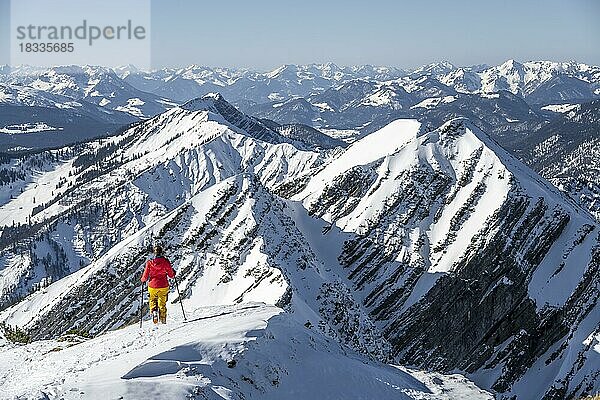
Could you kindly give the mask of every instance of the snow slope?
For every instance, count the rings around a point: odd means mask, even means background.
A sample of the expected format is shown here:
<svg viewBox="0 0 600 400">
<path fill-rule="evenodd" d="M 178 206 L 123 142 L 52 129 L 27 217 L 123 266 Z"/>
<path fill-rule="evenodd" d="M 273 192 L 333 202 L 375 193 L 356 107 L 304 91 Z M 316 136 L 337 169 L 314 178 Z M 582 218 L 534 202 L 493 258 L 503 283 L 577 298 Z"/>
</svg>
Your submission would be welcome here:
<svg viewBox="0 0 600 400">
<path fill-rule="evenodd" d="M 596 275 L 599 251 L 598 226 L 590 214 L 514 158 L 468 121 L 454 120 L 431 132 L 422 132 L 416 122 L 398 121 L 354 143 L 340 156 L 325 166 L 292 198 L 303 203 L 308 213 L 357 238 L 345 240 L 339 259 L 368 310 L 403 362 L 444 370 L 459 367 L 473 373 L 477 383 L 494 389 L 507 398 L 513 395 L 537 398 L 555 398 L 580 391 L 592 392 L 598 388 L 595 351 L 574 337 L 585 338 L 594 334 L 594 325 L 600 322 L 596 304 L 598 279 Z M 528 383 L 535 374 L 541 374 L 538 363 L 549 365 L 534 390 Z M 539 338 L 533 347 L 521 343 L 529 337 Z M 573 365 L 573 353 L 583 362 Z M 551 328 L 546 325 L 553 317 L 557 322 Z"/>
<path fill-rule="evenodd" d="M 56 340 L 43 341 L 24 346 L 3 345 L 0 357 L 0 387 L 4 399 L 82 399 L 111 398 L 131 399 L 150 398 L 173 399 L 305 399 L 311 397 L 326 399 L 350 398 L 359 399 L 387 398 L 410 399 L 492 399 L 490 395 L 469 384 L 459 376 L 430 375 L 374 362 L 304 326 L 276 307 L 256 303 L 242 306 L 219 306 L 188 310 L 189 322 L 183 323 L 181 313 L 176 305 L 171 305 L 174 315 L 167 325 L 153 328 L 148 320 L 142 329 L 136 324 L 88 340 L 74 335 L 66 335 Z"/>
<path fill-rule="evenodd" d="M 49 256 L 58 271 L 40 262 L 47 254 L 41 247 L 32 254 L 28 246 L 7 252 L 0 260 L 0 292 L 5 302 L 27 293 L 35 283 L 40 282 L 44 276 L 51 275 L 57 279 L 81 267 L 81 263 L 87 264 L 123 238 L 152 223 L 205 188 L 237 174 L 248 172 L 256 173 L 265 185 L 272 188 L 318 167 L 327 156 L 327 152 L 317 152 L 287 139 L 256 121 L 240 113 L 227 115 L 237 126 L 227 120 L 213 105 L 217 100 L 222 106 L 224 101 L 209 96 L 200 102 L 173 109 L 111 138 L 86 144 L 70 151 L 71 155 L 47 168 L 26 167 L 28 177 L 20 187 L 12 187 L 10 193 L 0 199 L 0 224 L 4 229 L 4 243 L 10 243 L 11 234 L 26 231 L 25 224 L 38 223 L 47 226 L 58 219 L 58 225 L 50 228 L 52 234 L 43 241 L 56 243 L 67 253 L 64 257 L 61 250 Z M 79 249 L 87 249 L 84 256 L 69 257 L 76 242 Z M 71 233 L 59 235 L 58 230 Z M 169 184 L 157 184 L 158 180 Z"/>
<path fill-rule="evenodd" d="M 379 363 L 340 344 L 340 337 L 350 340 L 352 332 L 336 331 L 336 323 L 347 323 L 360 316 L 360 311 L 350 310 L 350 318 L 336 311 L 331 315 L 319 308 L 335 303 L 335 296 L 322 290 L 328 287 L 336 272 L 323 269 L 332 259 L 315 258 L 303 247 L 300 232 L 307 233 L 307 226 L 296 232 L 284 212 L 287 204 L 273 199 L 249 177 L 236 176 L 206 189 L 160 220 L 117 245 L 95 263 L 50 285 L 2 313 L 1 319 L 13 325 L 49 331 L 56 326 L 97 334 L 107 329 L 118 329 L 69 348 L 57 340 L 43 341 L 3 351 L 0 359 L 8 367 L 0 372 L 6 383 L 2 389 L 14 396 L 28 395 L 37 398 L 43 392 L 50 398 L 95 398 L 106 395 L 127 398 L 152 397 L 158 390 L 161 397 L 178 398 L 187 395 L 200 398 L 305 398 L 312 395 L 321 398 L 358 398 L 389 397 L 427 399 L 492 398 L 460 376 L 430 375 L 413 371 L 418 380 L 403 370 Z M 172 323 L 149 333 L 137 328 L 139 263 L 135 252 L 145 254 L 144 245 L 149 238 L 158 238 L 165 243 L 178 271 L 188 317 L 193 322 L 181 324 L 182 314 L 176 303 L 169 306 Z M 258 306 L 255 300 L 286 305 L 280 301 L 289 286 L 294 287 L 287 313 L 271 319 L 282 310 L 271 306 Z M 369 324 L 365 321 L 354 328 L 362 345 L 350 342 L 358 348 L 368 348 Z M 227 262 L 231 255 L 229 241 L 243 261 L 232 265 Z M 302 210 L 296 209 L 295 220 L 315 224 Z M 18 384 L 24 370 L 33 371 L 27 385 Z M 112 287 L 111 277 L 133 277 Z M 25 355 L 32 363 L 14 363 Z M 226 363 L 236 359 L 236 366 L 229 369 Z M 211 218 L 225 217 L 217 224 Z M 124 268 L 132 260 L 131 271 Z M 322 299 L 314 297 L 318 289 Z M 240 302 L 239 306 L 222 306 Z"/>
</svg>

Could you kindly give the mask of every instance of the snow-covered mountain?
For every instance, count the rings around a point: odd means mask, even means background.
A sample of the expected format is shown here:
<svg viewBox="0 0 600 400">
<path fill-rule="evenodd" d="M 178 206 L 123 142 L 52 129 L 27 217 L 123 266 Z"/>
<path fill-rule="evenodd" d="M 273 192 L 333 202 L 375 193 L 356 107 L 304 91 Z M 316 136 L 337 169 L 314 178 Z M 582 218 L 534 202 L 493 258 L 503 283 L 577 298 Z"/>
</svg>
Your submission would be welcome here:
<svg viewBox="0 0 600 400">
<path fill-rule="evenodd" d="M 562 81 L 564 85 L 574 87 L 574 94 L 568 97 L 584 100 L 589 100 L 591 95 L 598 96 L 597 90 L 600 77 L 600 67 L 572 62 L 562 63 L 547 61 L 530 61 L 522 64 L 514 60 L 509 60 L 504 63 L 481 72 L 481 91 L 486 92 L 495 92 L 499 90 L 507 90 L 538 103 L 545 103 L 553 101 L 568 100 L 565 95 L 558 95 L 552 92 L 542 97 L 539 89 L 543 84 L 545 91 L 550 84 L 557 84 L 552 82 L 558 79 Z M 586 90 L 579 88 L 585 86 Z M 569 90 L 565 88 L 561 90 Z"/>
<path fill-rule="evenodd" d="M 218 95 L 208 95 L 162 114 L 111 138 L 21 159 L 7 160 L 3 171 L 17 171 L 20 179 L 8 179 L 2 187 L 3 204 L 0 208 L 0 223 L 3 227 L 1 239 L 4 247 L 16 240 L 33 235 L 43 243 L 38 252 L 28 244 L 14 250 L 4 261 L 11 273 L 2 280 L 2 303 L 5 304 L 26 293 L 45 276 L 58 279 L 88 263 L 128 235 L 146 226 L 148 221 L 173 209 L 202 189 L 231 176 L 246 172 L 254 172 L 270 187 L 306 172 L 320 163 L 327 152 L 311 151 L 306 143 L 288 140 L 259 121 L 242 114 L 227 103 Z M 47 248 L 72 248 L 72 237 L 77 237 L 77 249 L 65 252 L 59 251 L 49 262 L 43 258 Z M 166 178 L 171 182 L 168 189 L 162 185 L 152 183 Z"/>
<path fill-rule="evenodd" d="M 270 102 L 281 102 L 297 97 L 316 95 L 336 86 L 355 80 L 366 80 L 380 83 L 401 79 L 405 85 L 418 85 L 418 80 L 428 77 L 461 93 L 493 93 L 505 90 L 521 97 L 532 104 L 549 104 L 553 102 L 573 100 L 586 101 L 600 96 L 600 67 L 573 62 L 531 61 L 520 63 L 514 60 L 509 60 L 497 66 L 482 65 L 457 67 L 446 61 L 429 64 L 411 71 L 390 67 L 377 67 L 368 65 L 348 67 L 338 66 L 332 63 L 303 65 L 285 65 L 268 72 L 192 66 L 180 69 L 163 69 L 147 73 L 126 67 L 116 72 L 128 82 L 139 89 L 182 102 L 218 90 L 236 105 L 245 107 Z"/>
<path fill-rule="evenodd" d="M 334 127 L 348 129 L 364 129 L 365 123 L 383 117 L 389 122 L 398 117 L 416 117 L 410 110 L 421 108 L 432 110 L 450 103 L 466 94 L 471 95 L 466 97 L 483 103 L 505 92 L 511 93 L 517 107 L 524 101 L 531 105 L 538 104 L 544 105 L 568 102 L 586 102 L 599 96 L 600 69 L 582 64 L 569 63 L 533 62 L 521 64 L 511 60 L 499 66 L 484 68 L 480 66 L 467 68 L 455 68 L 445 63 L 429 65 L 394 80 L 384 81 L 357 79 L 346 81 L 308 96 L 302 108 L 298 108 L 299 98 L 256 105 L 248 110 L 259 115 L 276 120 L 281 123 L 301 121 L 305 123 L 310 119 L 312 123 L 324 127 Z M 477 103 L 468 109 L 459 109 L 455 103 L 457 116 L 478 107 Z M 504 130 L 511 130 L 510 125 L 514 120 L 504 121 Z"/>
<path fill-rule="evenodd" d="M 148 118 L 160 113 L 173 106 L 173 102 L 150 93 L 140 91 L 122 80 L 110 69 L 95 67 L 68 66 L 70 67 L 56 67 L 44 72 L 29 84 L 34 88 L 60 94 L 87 101 L 113 110 L 125 112 L 139 118 Z"/>
<path fill-rule="evenodd" d="M 221 96 L 208 96 L 171 110 L 116 137 L 61 153 L 48 153 L 48 159 L 25 160 L 41 170 L 21 183 L 22 193 L 13 200 L 5 199 L 5 213 L 18 207 L 26 217 L 32 205 L 48 202 L 29 219 L 25 233 L 5 225 L 14 212 L 3 217 L 4 260 L 16 262 L 2 269 L 4 301 L 28 283 L 35 293 L 2 312 L 2 321 L 28 329 L 37 338 L 59 338 L 30 344 L 25 350 L 36 355 L 36 363 L 20 363 L 16 369 L 0 369 L 4 393 L 15 396 L 72 398 L 84 394 L 93 399 L 99 393 L 140 397 L 157 384 L 166 398 L 195 394 L 223 398 L 279 398 L 282 392 L 297 399 L 310 394 L 333 398 L 348 393 L 363 399 L 375 394 L 419 399 L 456 398 L 467 395 L 489 400 L 489 396 L 460 377 L 410 372 L 383 364 L 374 359 L 387 360 L 386 345 L 358 303 L 352 298 L 338 267 L 334 272 L 304 243 L 302 230 L 316 227 L 307 214 L 269 191 L 290 189 L 283 181 L 305 176 L 330 157 L 326 153 L 302 150 L 247 122 L 249 117 L 236 118 L 234 125 Z M 136 325 L 87 341 L 76 335 L 57 337 L 67 331 L 94 335 L 123 326 L 137 318 L 139 267 L 147 253 L 147 243 L 158 239 L 167 245 L 176 263 L 186 307 L 195 320 L 184 326 L 179 311 L 171 307 L 176 325 L 167 332 L 140 333 Z M 24 348 L 3 342 L 2 365 L 8 365 L 20 358 Z M 58 201 L 45 198 L 39 188 L 55 182 Z M 292 313 L 274 317 L 282 309 L 250 304 L 257 300 L 285 308 Z M 26 369 L 36 377 L 19 386 L 18 377 Z M 165 383 L 173 376 L 187 377 L 179 385 Z M 240 308 L 217 306 L 245 302 Z M 362 354 L 339 344 L 347 343 Z"/>
<path fill-rule="evenodd" d="M 164 349 L 135 351 L 135 360 L 125 365 L 118 350 L 109 358 L 116 364 L 114 383 L 123 372 L 135 380 L 157 369 L 159 374 L 200 379 L 207 385 L 221 375 L 220 386 L 234 393 L 281 393 L 263 383 L 278 381 L 283 389 L 295 386 L 293 355 L 303 361 L 310 348 L 330 354 L 342 364 L 353 365 L 340 355 L 363 362 L 367 387 L 374 391 L 396 389 L 406 397 L 421 398 L 405 377 L 377 362 L 408 364 L 440 371 L 462 371 L 482 387 L 496 391 L 498 398 L 566 398 L 600 391 L 598 376 L 598 284 L 599 250 L 598 223 L 584 209 L 514 158 L 468 120 L 458 118 L 434 127 L 412 120 L 397 120 L 346 147 L 326 145 L 321 132 L 290 131 L 241 113 L 219 95 L 208 95 L 167 111 L 114 137 L 24 158 L 3 160 L 7 178 L 1 189 L 0 221 L 2 320 L 26 330 L 36 339 L 53 339 L 72 329 L 99 337 L 68 352 L 72 358 L 89 346 L 135 337 L 138 308 L 140 267 L 148 255 L 148 244 L 156 240 L 163 242 L 178 271 L 183 304 L 202 317 L 209 306 L 263 302 L 286 310 L 282 320 L 258 322 L 258 314 L 224 321 L 243 324 L 238 333 L 265 327 L 252 346 L 242 355 L 241 372 L 225 370 L 230 349 L 211 357 L 209 369 L 168 368 L 203 359 L 213 352 L 204 337 L 189 338 L 187 325 L 173 325 L 174 338 Z M 188 360 L 188 352 L 161 354 L 182 345 L 184 335 L 199 350 Z M 272 351 L 275 359 L 267 371 L 251 362 Z M 256 384 L 256 389 L 244 389 L 240 373 Z M 273 315 L 280 311 L 260 306 L 259 315 Z M 54 378 L 27 387 L 32 390 L 50 385 Z M 38 354 L 55 341 L 36 343 Z M 374 374 L 385 377 L 383 386 L 370 378 Z M 224 325 L 213 331 L 230 335 Z M 327 356 L 322 365 L 338 365 Z M 10 357 L 19 357 L 19 350 L 10 349 Z M 324 377 L 316 368 L 309 377 Z M 104 337 L 102 332 L 126 327 Z M 155 342 L 155 334 L 142 343 Z"/>
<path fill-rule="evenodd" d="M 364 80 L 380 83 L 397 80 L 403 81 L 402 87 L 411 93 L 423 79 L 434 80 L 440 84 L 462 93 L 494 93 L 505 89 L 533 104 L 548 104 L 561 101 L 586 101 L 600 96 L 600 67 L 573 62 L 532 61 L 521 63 L 514 60 L 509 60 L 499 66 L 484 66 L 457 67 L 448 62 L 434 63 L 409 71 L 391 67 L 379 67 L 368 65 L 348 67 L 336 65 L 332 63 L 301 65 L 287 64 L 268 72 L 193 65 L 183 68 L 165 68 L 153 71 L 141 71 L 132 66 L 113 69 L 87 66 L 56 67 L 49 70 L 24 66 L 0 75 L 1 82 L 24 85 L 89 101 L 125 111 L 137 116 L 151 116 L 165 109 L 165 97 L 180 103 L 218 90 L 234 104 L 244 107 L 276 101 L 281 102 L 298 97 L 309 97 L 351 81 Z M 160 97 L 152 97 L 149 92 Z"/>
<path fill-rule="evenodd" d="M 384 81 L 401 77 L 407 72 L 393 67 L 379 67 L 368 65 L 349 67 L 340 67 L 332 63 L 324 64 L 296 65 L 290 64 L 281 66 L 271 71 L 263 72 L 222 68 L 213 68 L 194 65 L 180 69 L 171 69 L 167 68 L 151 72 L 133 71 L 126 69 L 117 72 L 125 81 L 138 88 L 181 102 L 212 92 L 218 91 L 237 105 L 249 105 L 275 101 L 282 101 L 299 96 L 303 97 L 315 92 L 319 92 L 337 84 L 354 79 L 366 78 Z"/>
<path fill-rule="evenodd" d="M 311 148 L 328 149 L 339 147 L 346 147 L 347 145 L 344 141 L 327 135 L 320 131 L 307 125 L 295 123 L 296 124 L 278 124 L 271 120 L 260 120 L 271 129 L 277 132 L 288 140 L 300 144 L 302 144 Z"/>
<path fill-rule="evenodd" d="M 415 118 L 432 127 L 436 127 L 453 118 L 466 117 L 491 134 L 504 145 L 510 147 L 516 137 L 554 118 L 553 113 L 545 113 L 533 108 L 522 98 L 507 91 L 490 94 L 474 94 L 460 93 L 430 77 L 425 76 L 416 80 L 404 79 L 381 83 L 359 80 L 347 82 L 305 99 L 296 98 L 282 102 L 273 102 L 249 107 L 250 113 L 282 123 L 298 123 L 309 124 L 325 129 L 353 129 L 360 135 L 370 134 L 398 118 Z"/>
<path fill-rule="evenodd" d="M 600 140 L 600 101 L 596 100 L 589 103 L 568 106 L 561 109 L 553 109 L 563 111 L 558 118 L 534 131 L 514 146 L 523 158 L 531 161 L 532 165 L 542 175 L 585 205 L 600 221 L 600 156 L 598 152 Z"/>
<path fill-rule="evenodd" d="M 172 99 L 178 102 L 184 102 L 211 92 L 221 91 L 247 75 L 250 71 L 221 68 L 211 68 L 195 65 L 191 65 L 187 67 L 179 69 L 165 68 L 155 71 L 140 71 L 136 69 L 126 68 L 117 69 L 116 72 L 124 81 L 141 90 L 157 94 L 157 95 Z"/>
<path fill-rule="evenodd" d="M 449 71 L 439 76 L 440 81 L 448 86 L 452 87 L 459 92 L 468 93 L 474 93 L 481 89 L 482 86 L 481 81 L 481 76 L 471 68 L 464 68 L 460 67 Z"/>
<path fill-rule="evenodd" d="M 596 97 L 600 94 L 598 90 L 600 79 L 600 67 L 573 62 L 531 61 L 523 63 L 513 60 L 509 60 L 497 66 L 491 66 L 455 67 L 447 63 L 438 63 L 416 70 L 412 75 L 430 75 L 460 92 L 467 93 L 493 93 L 504 90 L 520 96 L 532 104 L 546 104 L 570 100 L 585 101 Z"/>
<path fill-rule="evenodd" d="M 54 94 L 26 86 L 10 85 L 0 83 L 0 151 L 52 147 L 59 147 L 71 143 L 109 134 L 122 127 L 135 121 L 135 117 L 120 111 L 108 110 L 98 105 L 58 94 Z"/>
<path fill-rule="evenodd" d="M 137 89 L 123 81 L 110 69 L 98 67 L 65 66 L 46 69 L 27 67 L 16 68 L 0 77 L 0 109 L 0 151 L 9 151 L 14 152 L 57 147 L 111 134 L 129 124 L 159 114 L 176 104 L 172 101 Z"/>
<path fill-rule="evenodd" d="M 398 118 L 416 118 L 432 129 L 453 118 L 465 117 L 489 134 L 502 145 L 545 176 L 551 177 L 543 172 L 531 149 L 549 137 L 544 135 L 561 117 L 556 111 L 564 110 L 569 111 L 599 96 L 600 68 L 572 62 L 564 63 L 541 61 L 521 63 L 510 60 L 498 66 L 455 67 L 447 62 L 430 64 L 392 80 L 382 81 L 372 78 L 351 79 L 304 97 L 295 97 L 244 107 L 249 113 L 281 123 L 302 123 L 333 132 L 341 131 L 350 142 L 377 130 Z M 560 186 L 580 199 L 595 213 L 594 199 L 597 190 L 573 176 L 571 181 Z M 571 124 L 563 128 L 572 130 L 567 135 L 578 135 L 578 126 Z"/>
<path fill-rule="evenodd" d="M 596 341 L 599 313 L 594 309 L 598 295 L 597 287 L 598 245 L 597 224 L 590 215 L 510 156 L 475 127 L 463 121 L 453 121 L 432 132 L 421 133 L 417 122 L 397 122 L 357 142 L 343 155 L 320 171 L 294 198 L 302 201 L 312 215 L 322 218 L 344 232 L 356 232 L 356 238 L 346 241 L 339 258 L 373 318 L 393 347 L 401 362 L 446 370 L 457 368 L 470 372 L 477 383 L 490 387 L 509 398 L 563 398 L 598 385 L 596 361 L 599 357 L 591 344 Z"/>
<path fill-rule="evenodd" d="M 20 70 L 10 76 L 9 83 L 27 86 L 46 92 L 70 97 L 76 100 L 81 100 L 104 107 L 107 109 L 124 112 L 138 118 L 147 118 L 160 113 L 173 106 L 173 102 L 150 93 L 141 91 L 128 84 L 118 77 L 115 72 L 108 68 L 89 66 L 61 66 L 43 70 L 25 71 L 25 73 Z"/>
<path fill-rule="evenodd" d="M 83 67 L 71 66 L 46 69 L 26 66 L 3 70 L 0 81 L 10 85 L 24 86 L 51 94 L 65 95 L 80 103 L 85 102 L 94 104 L 109 112 L 119 111 L 130 115 L 132 119 L 142 119 L 158 114 L 176 103 L 180 104 L 212 92 L 220 92 L 235 106 L 252 115 L 273 120 L 280 124 L 301 123 L 319 128 L 358 132 L 352 140 L 375 131 L 397 118 L 422 118 L 423 114 L 437 114 L 430 122 L 435 126 L 454 117 L 467 117 L 490 134 L 504 136 L 509 144 L 513 142 L 513 137 L 552 120 L 549 114 L 536 115 L 539 108 L 563 104 L 580 104 L 600 97 L 600 67 L 573 62 L 532 61 L 522 63 L 509 60 L 498 66 L 483 65 L 458 67 L 448 62 L 434 63 L 409 71 L 392 67 L 362 66 L 346 67 L 333 64 L 285 65 L 268 72 L 193 65 L 182 68 L 165 68 L 153 71 L 142 71 L 132 66 L 112 69 L 87 66 Z M 499 120 L 496 114 L 487 112 L 489 100 L 500 95 L 506 104 L 511 99 L 514 104 L 503 107 L 522 108 L 524 102 L 535 111 L 526 119 L 507 116 Z M 31 148 L 31 142 L 44 143 L 37 137 L 28 138 L 28 143 L 17 143 L 15 138 L 3 138 L 12 143 L 13 148 Z M 20 125 L 20 122 L 0 120 L 0 125 Z M 467 98 L 466 104 L 454 101 Z M 55 126 L 49 121 L 40 121 L 49 126 Z M 82 140 L 94 135 L 79 135 Z M 51 108 L 42 111 L 61 111 Z M 510 99 L 503 92 L 513 94 Z"/>
</svg>

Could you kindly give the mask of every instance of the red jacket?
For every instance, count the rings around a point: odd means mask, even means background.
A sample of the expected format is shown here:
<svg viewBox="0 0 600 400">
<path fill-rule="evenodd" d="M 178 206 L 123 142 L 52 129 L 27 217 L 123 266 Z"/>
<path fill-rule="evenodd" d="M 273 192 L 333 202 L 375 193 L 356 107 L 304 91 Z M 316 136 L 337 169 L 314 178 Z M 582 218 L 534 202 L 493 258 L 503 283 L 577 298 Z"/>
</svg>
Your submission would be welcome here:
<svg viewBox="0 0 600 400">
<path fill-rule="evenodd" d="M 169 261 L 163 257 L 158 257 L 147 261 L 141 280 L 142 282 L 146 282 L 149 278 L 148 286 L 152 288 L 165 288 L 169 287 L 167 276 L 174 279 L 175 273 Z"/>
</svg>

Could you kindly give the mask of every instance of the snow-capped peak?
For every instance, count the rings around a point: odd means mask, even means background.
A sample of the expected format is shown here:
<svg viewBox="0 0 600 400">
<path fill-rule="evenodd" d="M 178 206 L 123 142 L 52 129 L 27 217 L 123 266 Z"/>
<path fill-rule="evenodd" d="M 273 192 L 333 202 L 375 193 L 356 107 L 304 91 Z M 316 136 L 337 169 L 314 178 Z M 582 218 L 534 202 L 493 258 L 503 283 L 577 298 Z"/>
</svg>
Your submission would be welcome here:
<svg viewBox="0 0 600 400">
<path fill-rule="evenodd" d="M 517 61 L 513 59 L 509 59 L 503 63 L 497 68 L 502 71 L 519 70 L 523 69 L 523 64 L 518 62 Z"/>
<path fill-rule="evenodd" d="M 217 93 L 210 93 L 202 97 L 189 101 L 180 107 L 181 109 L 194 112 L 202 111 L 206 111 L 220 115 L 227 123 L 232 125 L 244 132 L 249 133 L 258 139 L 273 143 L 280 143 L 285 141 L 281 136 L 257 119 L 244 114 L 225 100 L 221 94 Z"/>
<path fill-rule="evenodd" d="M 285 64 L 271 71 L 266 74 L 266 77 L 270 79 L 274 79 L 282 77 L 284 75 L 294 75 L 298 72 L 298 68 L 296 65 L 290 64 Z"/>
<path fill-rule="evenodd" d="M 220 93 L 212 92 L 214 93 L 209 93 L 199 98 L 193 99 L 187 102 L 180 106 L 180 108 L 190 111 L 207 111 L 218 112 L 218 107 L 227 103 L 226 101 Z"/>
</svg>

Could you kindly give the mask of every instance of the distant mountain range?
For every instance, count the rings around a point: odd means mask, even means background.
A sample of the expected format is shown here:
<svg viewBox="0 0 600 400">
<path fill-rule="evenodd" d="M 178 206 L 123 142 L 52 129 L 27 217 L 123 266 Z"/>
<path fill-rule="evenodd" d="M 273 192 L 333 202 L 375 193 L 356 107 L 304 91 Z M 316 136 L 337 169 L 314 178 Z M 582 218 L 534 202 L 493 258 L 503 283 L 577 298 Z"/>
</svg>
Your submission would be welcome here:
<svg viewBox="0 0 600 400">
<path fill-rule="evenodd" d="M 169 68 L 146 72 L 131 66 L 114 69 L 88 66 L 66 66 L 47 69 L 31 67 L 0 68 L 0 129 L 24 123 L 19 106 L 34 106 L 42 108 L 32 119 L 62 132 L 45 136 L 49 146 L 105 134 L 120 125 L 151 117 L 175 105 L 212 92 L 219 92 L 235 106 L 257 117 L 271 119 L 280 124 L 301 123 L 315 127 L 372 132 L 391 120 L 401 117 L 422 118 L 425 113 L 435 126 L 450 115 L 460 116 L 466 114 L 484 122 L 487 131 L 523 130 L 524 126 L 548 120 L 534 115 L 541 107 L 567 103 L 581 103 L 600 97 L 600 67 L 573 62 L 563 63 L 544 61 L 520 63 L 510 60 L 498 66 L 456 67 L 447 62 L 430 64 L 412 71 L 391 67 L 360 66 L 342 67 L 333 64 L 285 65 L 269 72 L 195 66 L 177 69 Z M 31 138 L 27 139 L 23 134 L 32 134 L 37 139 L 41 135 L 25 130 L 18 136 L 0 137 L 0 145 L 5 150 L 38 147 Z M 90 119 L 87 128 L 75 133 L 69 124 L 71 112 Z M 443 119 L 430 116 L 432 109 L 442 109 Z M 499 105 L 501 111 L 491 116 Z M 48 113 L 57 114 L 54 118 L 47 117 Z M 477 116 L 480 105 L 485 109 Z M 489 101 L 502 95 L 502 100 Z"/>
<path fill-rule="evenodd" d="M 65 66 L 46 69 L 33 67 L 0 67 L 0 151 L 19 151 L 43 147 L 53 147 L 108 134 L 124 125 L 154 116 L 177 104 L 214 92 L 219 92 L 235 106 L 254 116 L 272 120 L 280 124 L 300 123 L 317 128 L 347 131 L 355 130 L 358 134 L 344 136 L 349 140 L 374 131 L 395 118 L 412 118 L 423 119 L 435 126 L 452 117 L 467 116 L 490 133 L 505 133 L 512 142 L 511 132 L 529 130 L 552 119 L 555 113 L 540 109 L 565 104 L 580 104 L 600 97 L 600 67 L 573 62 L 564 63 L 541 61 L 521 63 L 511 60 L 497 66 L 456 67 L 447 62 L 433 63 L 411 71 L 392 67 L 366 65 L 343 68 L 332 63 L 304 65 L 285 65 L 268 72 L 259 72 L 246 69 L 212 68 L 193 65 L 185 68 L 166 68 L 154 71 L 141 71 L 132 66 L 113 69 L 89 66 Z M 19 106 L 36 107 L 24 110 Z"/>
<path fill-rule="evenodd" d="M 492 93 L 505 90 L 520 96 L 534 104 L 553 102 L 591 99 L 600 96 L 600 67 L 573 62 L 563 63 L 547 61 L 535 61 L 523 63 L 510 60 L 498 66 L 456 67 L 447 62 L 433 63 L 411 71 L 390 67 L 377 67 L 368 65 L 351 67 L 341 67 L 332 63 L 304 65 L 284 65 L 270 72 L 262 73 L 254 71 L 192 66 L 180 69 L 163 69 L 146 73 L 132 68 L 123 68 L 116 71 L 120 77 L 137 88 L 179 101 L 185 101 L 209 92 L 218 91 L 240 106 L 244 101 L 256 104 L 271 101 L 281 101 L 295 97 L 304 97 L 350 81 L 363 80 L 378 82 L 395 81 L 409 93 L 418 89 L 418 80 L 426 75 L 461 93 Z"/>
<path fill-rule="evenodd" d="M 234 106 L 271 128 L 295 125 L 294 129 L 277 128 L 288 134 L 298 133 L 301 125 L 304 135 L 315 136 L 324 144 L 322 133 L 332 136 L 332 144 L 342 140 L 349 143 L 378 130 L 397 118 L 415 118 L 432 129 L 453 118 L 466 117 L 518 157 L 548 178 L 556 181 L 556 171 L 544 166 L 571 162 L 563 158 L 574 156 L 564 151 L 538 151 L 556 138 L 573 138 L 583 146 L 591 146 L 598 134 L 597 122 L 584 123 L 568 116 L 581 110 L 594 110 L 598 107 L 594 100 L 600 98 L 600 67 L 573 62 L 533 61 L 522 63 L 510 59 L 501 65 L 457 67 L 448 62 L 434 63 L 412 70 L 370 65 L 343 67 L 333 64 L 285 65 L 266 73 L 246 69 L 212 68 L 193 65 L 183 68 L 166 68 L 154 71 L 141 71 L 131 65 L 114 69 L 86 66 L 66 66 L 47 69 L 31 67 L 0 68 L 0 152 L 18 152 L 60 146 L 118 132 L 131 124 L 157 115 L 173 106 L 210 93 L 219 93 Z M 569 174 L 562 171 L 561 187 L 577 198 L 598 215 L 598 190 L 592 173 Z M 579 138 L 578 129 L 585 125 L 587 134 Z M 544 152 L 544 160 L 537 159 Z"/>
<path fill-rule="evenodd" d="M 63 146 L 67 144 L 92 138 L 111 134 L 126 125 L 158 114 L 175 105 L 175 102 L 141 91 L 126 83 L 108 68 L 96 67 L 65 66 L 46 69 L 27 67 L 15 68 L 8 72 L 0 73 L 0 151 L 19 151 L 31 149 Z M 43 125 L 45 130 L 33 129 L 26 124 Z"/>
</svg>

